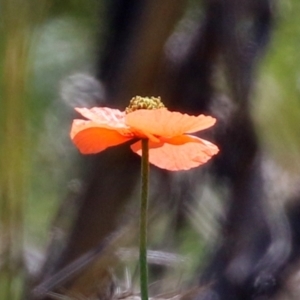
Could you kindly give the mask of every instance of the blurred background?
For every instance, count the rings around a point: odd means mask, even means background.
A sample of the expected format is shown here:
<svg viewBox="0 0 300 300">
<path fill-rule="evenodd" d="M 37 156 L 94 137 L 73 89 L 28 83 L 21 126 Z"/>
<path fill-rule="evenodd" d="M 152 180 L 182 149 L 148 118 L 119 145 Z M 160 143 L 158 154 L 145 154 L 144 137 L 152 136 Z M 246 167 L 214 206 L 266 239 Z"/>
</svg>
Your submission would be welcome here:
<svg viewBox="0 0 300 300">
<path fill-rule="evenodd" d="M 128 145 L 110 149 L 98 155 L 81 156 L 69 139 L 71 121 L 78 116 L 73 107 L 109 106 L 123 110 L 133 96 L 160 96 L 169 109 L 194 114 L 208 114 L 218 118 L 217 126 L 200 134 L 220 147 L 220 152 L 209 164 L 193 170 L 171 173 L 151 166 L 149 238 L 150 296 L 156 298 L 195 299 L 199 300 L 300 299 L 300 192 L 299 188 L 300 150 L 300 72 L 300 25 L 299 21 L 300 3 L 296 0 L 131 0 L 43 0 L 1 0 L 0 7 L 0 293 L 0 299 L 115 299 L 139 297 L 137 266 L 137 237 L 140 158 L 130 152 Z"/>
</svg>

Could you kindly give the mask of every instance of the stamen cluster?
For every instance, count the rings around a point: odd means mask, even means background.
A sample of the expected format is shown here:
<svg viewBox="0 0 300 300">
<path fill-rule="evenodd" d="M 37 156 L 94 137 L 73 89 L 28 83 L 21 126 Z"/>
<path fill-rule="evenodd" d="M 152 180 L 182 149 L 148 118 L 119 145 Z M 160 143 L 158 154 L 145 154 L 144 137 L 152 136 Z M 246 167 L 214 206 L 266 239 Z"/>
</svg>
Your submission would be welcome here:
<svg viewBox="0 0 300 300">
<path fill-rule="evenodd" d="M 164 108 L 165 106 L 162 102 L 160 97 L 144 97 L 136 96 L 131 99 L 129 104 L 127 108 L 125 110 L 126 114 L 127 114 L 134 111 L 142 109 L 152 110 L 155 109 Z"/>
</svg>

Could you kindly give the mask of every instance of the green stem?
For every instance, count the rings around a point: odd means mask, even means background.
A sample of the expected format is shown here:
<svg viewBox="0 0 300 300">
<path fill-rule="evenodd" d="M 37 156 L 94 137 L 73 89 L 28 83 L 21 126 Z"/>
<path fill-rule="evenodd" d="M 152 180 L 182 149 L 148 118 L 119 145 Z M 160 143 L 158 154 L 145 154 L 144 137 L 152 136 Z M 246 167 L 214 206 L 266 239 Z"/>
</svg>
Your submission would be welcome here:
<svg viewBox="0 0 300 300">
<path fill-rule="evenodd" d="M 140 216 L 140 254 L 139 258 L 140 266 L 140 275 L 141 297 L 142 300 L 148 300 L 148 277 L 147 254 L 147 219 L 148 197 L 149 170 L 149 158 L 148 139 L 142 139 L 142 157 L 141 174 L 142 178 L 141 193 Z"/>
</svg>

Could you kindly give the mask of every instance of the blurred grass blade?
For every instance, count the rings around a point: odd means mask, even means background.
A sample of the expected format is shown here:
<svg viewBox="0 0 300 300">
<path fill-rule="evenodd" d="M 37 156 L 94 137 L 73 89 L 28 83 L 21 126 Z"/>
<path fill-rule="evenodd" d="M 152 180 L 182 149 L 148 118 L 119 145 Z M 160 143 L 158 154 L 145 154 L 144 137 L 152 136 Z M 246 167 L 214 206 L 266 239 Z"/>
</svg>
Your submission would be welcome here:
<svg viewBox="0 0 300 300">
<path fill-rule="evenodd" d="M 0 73 L 1 83 L 0 91 L 1 95 L 0 118 L 0 209 L 0 253 L 1 257 L 0 266 L 0 299 L 19 299 L 21 296 L 25 273 L 23 265 L 23 214 L 26 186 L 26 177 L 28 160 L 26 155 L 28 138 L 26 127 L 26 121 L 29 104 L 26 100 L 26 82 L 28 78 L 28 57 L 30 37 L 29 35 L 32 22 L 30 18 L 30 7 L 34 1 L 12 0 L 3 0 L 1 3 L 1 38 L 0 42 L 1 50 L 1 69 Z"/>
</svg>

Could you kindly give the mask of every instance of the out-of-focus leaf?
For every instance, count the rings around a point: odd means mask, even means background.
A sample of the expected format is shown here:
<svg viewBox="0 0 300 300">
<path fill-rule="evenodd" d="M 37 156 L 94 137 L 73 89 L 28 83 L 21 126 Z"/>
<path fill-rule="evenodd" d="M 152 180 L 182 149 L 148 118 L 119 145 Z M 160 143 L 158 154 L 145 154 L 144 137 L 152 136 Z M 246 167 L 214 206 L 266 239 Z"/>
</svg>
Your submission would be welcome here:
<svg viewBox="0 0 300 300">
<path fill-rule="evenodd" d="M 284 167 L 294 171 L 299 170 L 300 154 L 300 136 L 299 132 L 300 128 L 300 53 L 300 33 L 299 20 L 300 2 L 295 0 L 281 2 L 278 10 L 279 16 L 278 20 L 270 48 L 262 67 L 258 81 L 257 101 L 253 110 L 253 115 L 257 122 L 259 128 L 258 132 L 262 143 L 265 147 Z"/>
</svg>

